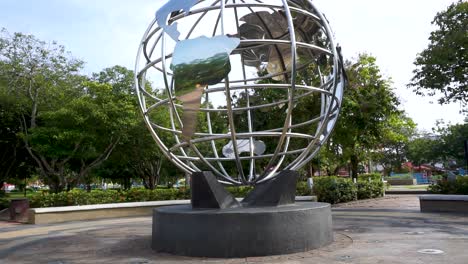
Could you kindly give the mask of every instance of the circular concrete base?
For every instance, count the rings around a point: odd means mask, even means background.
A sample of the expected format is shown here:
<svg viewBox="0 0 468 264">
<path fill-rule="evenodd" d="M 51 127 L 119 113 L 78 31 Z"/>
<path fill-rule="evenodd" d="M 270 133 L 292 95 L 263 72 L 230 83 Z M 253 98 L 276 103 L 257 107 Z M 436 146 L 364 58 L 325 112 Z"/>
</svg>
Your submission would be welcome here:
<svg viewBox="0 0 468 264">
<path fill-rule="evenodd" d="M 333 240 L 332 221 L 330 205 L 325 203 L 316 203 L 308 202 L 279 207 L 240 208 L 220 210 L 193 210 L 190 205 L 171 206 L 154 209 L 153 218 L 153 227 L 152 246 L 155 251 L 185 256 L 224 258 L 236 258 L 287 254 L 308 251 L 330 244 Z"/>
</svg>

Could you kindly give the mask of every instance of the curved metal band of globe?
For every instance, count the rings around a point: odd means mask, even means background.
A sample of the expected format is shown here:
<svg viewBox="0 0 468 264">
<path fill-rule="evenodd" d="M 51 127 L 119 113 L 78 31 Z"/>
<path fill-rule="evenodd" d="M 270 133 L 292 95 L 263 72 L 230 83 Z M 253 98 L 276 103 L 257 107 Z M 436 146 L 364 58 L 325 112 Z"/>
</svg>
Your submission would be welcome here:
<svg viewBox="0 0 468 264">
<path fill-rule="evenodd" d="M 250 40 L 241 40 L 241 44 L 261 44 L 254 47 L 260 47 L 270 45 L 285 45 L 289 46 L 293 43 L 287 40 L 265 39 L 254 39 Z M 172 58 L 173 54 L 171 53 L 164 56 L 153 61 L 149 60 L 147 65 L 142 69 L 141 68 L 140 72 L 146 72 L 148 69 L 153 67 L 162 73 L 165 73 L 163 68 L 156 67 L 157 64 L 162 63 L 162 61 L 167 59 Z M 315 51 L 320 52 L 331 56 L 335 56 L 332 52 L 321 47 L 307 43 L 301 42 L 296 42 L 297 47 L 304 48 Z M 249 79 L 249 81 L 255 81 L 269 78 L 293 72 L 290 69 L 289 71 L 285 71 L 271 75 L 263 77 L 253 78 L 255 79 Z M 240 47 L 235 50 L 240 51 L 244 49 L 251 49 L 251 47 L 246 47 L 244 48 Z M 243 82 L 246 80 L 236 80 L 229 82 L 232 83 Z M 167 75 L 172 75 L 172 73 L 168 72 Z M 154 43 L 158 44 L 159 42 Z"/>
<path fill-rule="evenodd" d="M 255 157 L 254 152 L 254 138 L 249 136 L 249 143 L 250 153 L 249 157 L 250 161 L 249 168 L 249 177 L 247 181 L 252 182 L 256 173 L 255 171 L 255 167 L 256 159 L 252 158 Z M 249 109 L 247 111 L 248 133 L 252 133 L 253 131 L 252 111 L 250 108 L 251 106 L 249 90 L 244 88 L 244 92 L 246 95 L 246 105 Z M 244 56 L 241 56 L 242 73 L 243 79 L 239 81 L 243 82 L 245 86 L 249 81 L 247 77 L 245 64 L 245 60 Z M 237 32 L 241 32 L 239 20 L 238 9 L 234 7 L 234 12 L 236 24 Z M 237 1 L 233 0 L 234 5 Z M 231 81 L 231 83 L 236 83 L 235 81 Z M 241 156 L 240 158 L 241 162 L 243 160 Z M 254 11 L 250 9 L 251 13 Z"/>
<path fill-rule="evenodd" d="M 216 142 L 213 140 L 211 140 L 210 145 L 215 157 L 217 160 L 216 162 L 221 171 L 224 175 L 229 177 L 229 174 L 225 169 L 220 160 L 220 155 L 219 157 L 218 151 L 216 146 Z M 209 112 L 206 113 L 207 117 L 207 122 L 209 135 L 212 135 L 213 133 L 212 127 L 211 116 Z M 209 94 L 207 93 L 206 92 L 205 97 L 207 102 L 209 102 Z"/>
<path fill-rule="evenodd" d="M 266 88 L 279 89 L 289 89 L 291 85 L 281 84 L 249 84 L 245 85 L 230 86 L 231 90 L 260 89 Z M 326 89 L 313 87 L 302 85 L 296 85 L 296 89 L 306 90 L 307 92 L 294 98 L 295 101 L 302 98 L 315 93 L 321 93 L 329 96 L 333 94 Z M 273 103 L 264 104 L 255 106 L 247 107 L 243 107 L 233 108 L 233 112 L 243 112 L 247 110 L 266 108 L 283 104 L 289 101 L 285 100 L 281 100 Z M 157 98 L 158 102 L 145 110 L 144 115 L 155 109 L 170 103 L 170 99 L 161 99 Z M 205 108 L 201 107 L 199 112 L 227 112 L 227 109 L 217 109 Z M 220 87 L 216 87 L 212 88 L 208 88 L 203 92 L 207 94 L 224 91 L 224 88 Z M 183 108 L 183 106 L 179 104 L 175 104 L 176 107 Z M 331 83 L 325 83 L 325 87 L 329 87 Z M 175 96 L 171 99 L 174 100 Z"/>
<path fill-rule="evenodd" d="M 288 36 L 288 32 L 286 32 L 282 35 L 277 38 L 274 37 L 270 29 L 269 30 L 269 25 L 264 21 L 260 15 L 253 10 L 251 6 L 247 7 L 251 13 L 251 14 L 255 14 L 258 19 L 261 23 L 264 28 L 265 28 L 268 38 L 273 39 L 281 39 Z M 282 56 L 279 56 L 280 61 L 280 65 L 283 72 L 282 76 L 283 74 L 286 80 L 288 75 L 284 73 L 287 72 L 287 69 L 284 60 Z M 278 45 L 274 45 L 275 50 L 277 54 L 281 54 Z M 242 32 L 240 30 L 239 21 L 240 20 L 236 19 L 236 23 L 238 31 L 238 32 Z M 276 13 L 275 9 L 270 7 L 270 11 L 271 10 Z M 245 65 L 243 63 L 242 67 L 244 71 L 245 69 Z M 245 3 L 245 0 L 241 0 L 242 3 Z M 237 12 L 237 8 L 234 8 L 235 12 Z M 262 3 L 262 1 L 257 1 L 258 3 Z M 280 76 L 281 75 L 279 73 L 278 76 Z M 240 56 L 243 57 L 245 56 Z"/>
<path fill-rule="evenodd" d="M 231 178 L 227 174 L 223 168 L 222 173 L 215 168 L 212 164 L 207 161 L 194 144 L 193 145 L 189 140 L 188 145 L 197 155 L 203 162 L 205 164 L 216 174 L 222 178 L 235 184 L 241 184 Z M 173 88 L 173 82 L 170 89 L 166 83 L 166 91 L 169 96 L 169 100 L 171 103 L 171 122 L 174 130 L 175 126 L 174 124 L 172 114 L 176 113 L 178 122 L 179 121 L 179 126 L 183 126 L 177 111 L 174 103 L 172 94 Z M 167 76 L 167 70 L 165 64 L 165 47 L 164 34 L 162 40 L 162 52 L 161 56 L 163 65 L 162 64 L 163 74 L 166 80 Z M 180 140 L 176 133 L 174 135 L 177 144 L 180 144 Z M 187 157 L 187 155 L 183 149 L 181 149 L 183 156 Z M 221 16 L 224 9 L 223 6 L 224 2 L 222 2 L 222 7 L 220 13 Z M 240 162 L 237 161 L 238 165 L 238 169 L 242 169 L 240 166 Z M 196 167 L 191 163 L 192 167 Z"/>
<path fill-rule="evenodd" d="M 239 158 L 240 156 L 238 149 L 236 133 L 236 127 L 234 122 L 234 118 L 232 110 L 231 91 L 229 85 L 229 76 L 226 76 L 225 81 L 226 104 L 227 109 L 228 113 L 228 118 L 230 133 L 230 137 L 232 141 L 233 150 L 235 157 L 235 162 L 241 183 L 247 183 L 247 180 L 244 174 L 242 164 Z M 224 13 L 225 6 L 225 2 L 221 0 L 221 9 L 220 14 Z M 224 34 L 224 23 L 221 28 L 223 36 Z"/>
<path fill-rule="evenodd" d="M 145 59 L 146 57 L 147 62 L 151 62 L 151 57 L 159 40 L 163 33 L 162 31 L 160 35 L 156 40 L 155 43 L 152 47 L 149 54 L 146 52 L 147 48 L 148 41 L 144 42 L 144 50 L 143 48 Z M 190 37 L 194 30 L 205 16 L 209 12 L 207 11 L 200 16 L 191 28 L 187 35 L 184 39 L 188 39 Z M 150 39 L 156 32 L 162 29 L 158 27 L 152 31 L 148 36 L 146 40 Z M 212 7 L 217 5 L 220 1 L 221 0 L 217 0 L 211 5 Z M 172 21 L 175 21 L 174 18 L 171 18 Z M 156 23 L 156 19 L 154 19 L 153 22 Z"/>
<path fill-rule="evenodd" d="M 294 129 L 304 127 L 320 121 L 324 119 L 325 116 L 320 116 L 313 119 L 304 122 L 291 125 L 288 126 L 288 129 Z M 152 126 L 155 128 L 165 132 L 175 133 L 178 134 L 182 134 L 182 132 L 178 130 L 173 127 L 171 128 L 167 128 L 150 121 Z M 194 136 L 199 137 L 222 136 L 225 136 L 225 134 L 218 134 L 212 133 L 212 129 L 207 133 L 200 133 L 198 132 L 194 134 Z M 277 132 L 282 131 L 282 128 L 275 128 L 277 129 L 271 129 L 265 130 L 262 132 Z M 254 134 L 254 132 L 250 131 L 249 130 L 249 135 L 255 136 L 260 134 Z M 335 114 L 331 114 L 332 119 L 333 118 L 337 116 L 336 112 Z M 306 134 L 308 138 L 309 137 L 315 138 L 316 137 Z M 195 141 L 191 140 L 194 142 L 201 142 L 195 139 Z M 335 111 L 339 108 L 337 107 L 336 106 Z M 243 135 L 240 132 L 239 135 Z M 221 139 L 224 137 L 220 138 Z"/>
<path fill-rule="evenodd" d="M 191 162 L 201 162 L 209 167 L 218 176 L 230 184 L 250 184 L 262 182 L 274 177 L 286 156 L 300 154 L 297 158 L 283 169 L 289 168 L 298 169 L 314 156 L 318 150 L 313 148 L 329 136 L 328 123 L 336 121 L 341 103 L 341 91 L 339 99 L 336 95 L 340 85 L 338 78 L 343 82 L 343 75 L 340 71 L 338 57 L 328 23 L 321 13 L 313 14 L 299 8 L 300 6 L 290 1 L 293 6 L 289 7 L 286 0 L 282 0 L 283 5 L 264 4 L 259 0 L 257 4 L 247 3 L 237 3 L 233 0 L 234 4 L 227 4 L 223 1 L 215 1 L 211 6 L 193 10 L 186 14 L 180 14 L 170 18 L 171 22 L 196 14 L 201 14 L 185 38 L 189 37 L 208 11 L 219 10 L 217 4 L 221 2 L 221 9 L 213 31 L 214 35 L 221 20 L 222 31 L 224 31 L 223 11 L 227 8 L 233 8 L 236 14 L 237 26 L 239 30 L 237 8 L 248 7 L 253 14 L 251 7 L 261 7 L 284 10 L 288 23 L 290 40 L 278 39 L 260 39 L 241 40 L 241 45 L 235 50 L 239 51 L 272 45 L 276 47 L 283 45 L 291 46 L 292 61 L 296 61 L 296 48 L 303 48 L 327 55 L 333 58 L 333 71 L 332 78 L 322 83 L 321 88 L 316 88 L 297 85 L 295 79 L 297 70 L 303 66 L 293 63 L 291 69 L 287 71 L 283 61 L 283 71 L 265 76 L 247 79 L 245 72 L 245 66 L 241 55 L 244 80 L 224 80 L 224 87 L 210 87 L 205 90 L 205 101 L 210 102 L 209 93 L 226 91 L 227 109 L 218 109 L 203 107 L 199 110 L 206 113 L 208 128 L 208 133 L 195 133 L 194 137 L 203 137 L 193 139 L 188 142 L 181 142 L 178 136 L 182 133 L 177 129 L 176 124 L 183 126 L 177 109 L 183 106 L 175 103 L 174 88 L 174 79 L 169 85 L 169 77 L 173 74 L 168 71 L 166 60 L 173 56 L 165 53 L 165 42 L 163 33 L 157 34 L 161 30 L 160 26 L 153 29 L 154 20 L 145 33 L 139 49 L 135 71 L 138 88 L 137 94 L 147 123 L 158 145 L 169 159 L 173 160 L 178 167 L 189 173 L 199 171 L 198 167 Z M 314 20 L 327 36 L 330 50 L 314 45 L 296 40 L 291 12 L 301 13 Z M 271 88 L 288 89 L 288 99 L 261 105 L 251 105 L 249 92 L 247 92 L 247 107 L 233 107 L 230 95 L 231 91 L 261 89 L 266 87 Z M 288 102 L 287 115 L 284 127 L 258 132 L 252 131 L 252 118 L 251 111 L 281 105 Z M 321 93 L 326 103 L 319 117 L 297 124 L 292 123 L 293 104 L 299 99 L 313 93 Z M 248 138 L 250 142 L 250 156 L 241 156 L 235 151 L 236 158 L 223 158 L 219 156 L 215 141 L 223 138 L 231 138 L 236 149 L 236 138 Z M 146 80 L 146 71 L 152 68 L 163 73 L 166 91 L 169 96 L 167 99 L 161 99 L 145 90 Z M 253 137 L 270 136 L 279 137 L 278 145 L 274 153 L 255 156 L 253 152 Z M 231 134 L 213 134 L 210 112 L 227 112 L 231 129 Z M 159 107 L 166 107 L 169 105 L 171 129 L 152 123 L 148 116 L 149 112 Z M 282 75 L 291 76 L 291 85 L 248 85 L 247 82 L 257 81 Z M 233 118 L 234 112 L 247 112 L 248 128 L 248 133 L 236 133 Z M 261 176 L 257 178 L 253 177 L 254 160 L 271 157 L 268 167 L 274 166 L 273 170 L 265 170 Z M 297 136 L 312 140 L 306 148 L 288 151 L 290 139 Z M 226 171 L 221 161 L 235 161 L 241 177 L 239 181 L 232 178 Z M 176 141 L 176 145 L 169 149 L 163 143 L 154 129 L 172 133 Z M 292 133 L 292 129 L 312 124 L 321 121 L 314 136 L 297 133 Z M 209 141 L 215 157 L 204 157 L 194 144 Z M 250 160 L 249 176 L 248 180 L 243 174 L 240 160 Z M 151 60 L 158 43 L 161 43 L 161 57 L 155 60 Z M 141 70 L 137 68 L 142 53 L 148 63 Z M 157 102 L 148 108 L 146 106 L 145 96 Z M 190 157 L 185 151 L 184 147 L 190 147 L 197 157 Z M 295 96 L 296 90 L 310 90 L 305 93 Z M 151 46 L 147 45 L 156 35 L 156 39 Z M 244 85 L 230 86 L 232 83 L 243 83 Z M 216 163 L 220 170 L 213 167 L 212 162 Z M 181 155 L 175 155 L 174 151 L 180 151 Z M 310 5 L 315 9 L 314 5 L 309 1 Z"/>
<path fill-rule="evenodd" d="M 242 156 L 241 155 L 240 160 L 245 161 L 252 160 L 250 159 L 258 160 L 267 158 L 271 158 L 274 154 L 264 154 L 262 155 L 250 157 L 248 156 Z M 282 152 L 278 155 L 285 156 L 286 156 L 298 154 L 305 150 L 305 148 L 301 149 L 293 150 L 286 152 Z M 206 158 L 205 159 L 211 162 L 220 161 L 227 162 L 232 161 L 235 159 L 233 158 L 208 158 L 210 157 Z M 176 157 L 182 160 L 196 161 L 200 161 L 201 160 L 197 157 L 191 157 L 177 156 L 176 154 Z"/>
<path fill-rule="evenodd" d="M 241 133 L 236 134 L 237 138 L 242 139 L 253 137 L 279 137 L 284 134 L 281 132 L 265 132 L 261 131 L 263 132 Z M 202 143 L 208 141 L 215 140 L 228 139 L 232 138 L 230 134 L 219 134 L 221 135 L 216 135 L 199 138 L 191 140 L 191 143 Z M 306 134 L 288 132 L 287 135 L 290 138 L 311 139 L 309 140 L 315 139 L 313 136 Z M 168 150 L 173 152 L 181 148 L 186 147 L 191 144 L 187 142 L 182 142 L 182 143 L 175 145 Z"/>
<path fill-rule="evenodd" d="M 165 59 L 164 54 L 165 56 L 165 43 L 164 39 L 165 37 L 163 34 L 162 41 L 162 65 L 164 78 L 166 85 L 166 91 L 169 95 L 170 109 L 170 115 L 172 128 L 175 129 L 174 114 L 176 115 L 179 125 L 182 126 L 181 118 L 178 114 L 175 104 L 172 98 L 173 98 L 172 92 L 173 90 L 173 83 L 172 81 L 171 86 L 170 90 L 167 81 L 167 73 Z M 197 155 L 215 174 L 228 181 L 230 181 L 234 184 L 241 184 L 234 180 L 227 175 L 222 174 L 219 170 L 216 169 L 211 163 L 207 161 L 201 153 L 196 146 L 189 141 L 188 144 L 189 146 Z M 181 143 L 180 139 L 177 134 L 173 134 L 177 144 Z M 184 157 L 188 157 L 184 149 L 180 149 L 180 150 Z M 193 163 L 189 162 L 190 166 L 196 170 L 199 170 Z"/>
<path fill-rule="evenodd" d="M 316 12 L 321 20 L 324 21 L 323 26 L 325 27 L 328 39 L 332 48 L 334 60 L 333 72 L 333 87 L 336 87 L 333 90 L 333 97 L 336 97 L 336 93 L 338 89 L 340 89 L 341 97 L 344 88 L 344 84 L 345 80 L 344 72 L 341 71 L 340 63 L 344 63 L 339 61 L 339 56 L 333 36 L 331 34 L 331 29 L 324 15 L 320 12 Z M 306 151 L 301 154 L 298 158 L 287 166 L 287 168 L 294 170 L 299 168 L 304 165 L 314 157 L 310 156 L 306 159 L 307 156 L 310 152 L 313 146 L 317 144 L 317 141 L 321 138 L 317 137 L 314 141 L 309 144 Z M 322 126 L 315 135 L 322 135 L 326 127 L 327 126 Z M 334 103 L 330 103 L 328 109 L 325 111 L 328 115 L 331 111 Z M 322 142 L 324 142 L 330 137 L 331 131 L 328 132 Z M 328 117 L 322 123 L 328 125 L 330 118 L 329 114 Z M 317 10 L 314 4 L 310 0 L 308 1 L 313 9 Z M 336 122 L 339 114 L 339 110 L 336 117 L 335 117 L 333 122 Z M 338 108 L 341 108 L 341 99 L 338 103 Z M 338 77 L 341 81 L 341 86 L 338 82 Z"/>
<path fill-rule="evenodd" d="M 221 1 L 215 1 L 210 8 L 199 9 L 189 12 L 188 16 L 199 13 L 203 13 L 197 20 L 192 27 L 186 37 L 187 40 L 201 20 L 207 13 L 208 11 L 217 9 L 216 4 Z M 306 15 L 309 17 L 314 18 L 316 23 L 321 26 L 322 26 L 320 19 L 315 15 L 299 8 L 295 8 L 291 7 L 290 9 L 295 11 Z M 147 42 L 145 42 L 144 55 L 148 62 L 152 61 L 150 58 L 154 49 L 154 48 L 160 37 L 159 36 L 152 48 L 149 57 L 146 51 L 146 46 Z M 171 17 L 171 21 L 174 22 L 186 16 L 182 15 L 179 15 L 172 18 Z M 148 39 L 150 39 L 160 28 L 158 27 L 149 34 Z M 282 8 L 281 6 L 269 5 L 265 5 L 268 6 L 274 11 L 273 7 L 277 7 Z M 238 8 L 233 5 L 226 5 L 229 7 L 234 7 L 235 11 Z M 254 13 L 249 4 L 247 4 L 248 8 Z M 218 21 L 217 21 L 214 32 L 215 32 L 217 27 Z M 163 71 L 159 67 L 158 70 Z M 261 2 L 262 1 L 256 1 Z"/>
</svg>

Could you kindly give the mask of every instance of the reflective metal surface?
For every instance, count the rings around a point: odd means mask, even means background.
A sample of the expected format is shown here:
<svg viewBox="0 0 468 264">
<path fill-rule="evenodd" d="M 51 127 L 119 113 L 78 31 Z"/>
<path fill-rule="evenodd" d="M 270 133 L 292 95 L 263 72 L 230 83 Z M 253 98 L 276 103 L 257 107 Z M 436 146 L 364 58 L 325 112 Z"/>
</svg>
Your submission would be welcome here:
<svg viewBox="0 0 468 264">
<path fill-rule="evenodd" d="M 179 40 L 180 33 L 178 29 L 178 23 L 169 24 L 168 19 L 182 10 L 184 13 L 188 13 L 188 12 L 199 0 L 169 0 L 166 4 L 161 7 L 156 13 L 156 20 L 158 24 L 164 31 L 167 34 L 174 40 Z"/>
<path fill-rule="evenodd" d="M 239 154 L 244 153 L 251 153 L 251 151 L 256 155 L 261 155 L 265 152 L 266 148 L 266 144 L 262 141 L 256 140 L 253 142 L 253 146 L 250 145 L 250 141 L 245 139 L 239 139 L 238 141 L 237 139 L 238 152 Z M 233 143 L 231 140 L 228 144 L 223 147 L 222 151 L 224 156 L 228 158 L 233 158 L 235 157 L 233 147 Z"/>
<path fill-rule="evenodd" d="M 230 54 L 239 44 L 241 40 L 234 38 L 230 38 L 226 36 L 219 36 L 208 38 L 203 36 L 198 38 L 180 41 L 176 45 L 170 68 L 173 72 L 175 80 L 175 89 L 176 95 L 183 94 L 193 91 L 198 86 L 206 86 L 220 83 L 231 71 Z"/>
<path fill-rule="evenodd" d="M 143 37 L 138 54 L 135 71 L 138 97 L 145 120 L 156 142 L 170 160 L 187 173 L 209 169 L 224 183 L 239 185 L 257 184 L 273 178 L 282 170 L 298 170 L 309 162 L 317 153 L 321 145 L 328 139 L 338 117 L 345 84 L 342 62 L 327 21 L 310 0 L 171 0 L 156 12 L 156 19 L 151 23 Z"/>
<path fill-rule="evenodd" d="M 176 45 L 172 61 L 170 68 L 173 72 L 173 77 L 175 80 L 175 95 L 181 95 L 177 98 L 183 103 L 183 122 L 182 137 L 187 141 L 191 139 L 196 128 L 197 122 L 197 117 L 200 107 L 203 90 L 206 86 L 217 84 L 227 77 L 231 70 L 230 57 L 230 53 L 239 45 L 240 40 L 236 38 L 230 38 L 226 36 L 217 36 L 209 38 L 203 36 L 198 38 L 180 41 Z"/>
</svg>

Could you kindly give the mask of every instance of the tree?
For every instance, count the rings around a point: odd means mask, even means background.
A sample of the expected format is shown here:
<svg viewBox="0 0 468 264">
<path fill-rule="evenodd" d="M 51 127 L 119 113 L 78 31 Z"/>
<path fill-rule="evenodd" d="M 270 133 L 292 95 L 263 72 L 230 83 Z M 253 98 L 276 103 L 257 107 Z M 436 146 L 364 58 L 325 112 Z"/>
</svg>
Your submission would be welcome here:
<svg viewBox="0 0 468 264">
<path fill-rule="evenodd" d="M 384 167 L 384 172 L 388 174 L 393 171 L 398 171 L 402 169 L 402 165 L 406 160 L 407 145 L 412 137 L 415 135 L 415 131 L 416 125 L 411 118 L 407 117 L 404 112 L 398 112 L 389 118 L 387 125 L 384 129 L 381 141 L 374 153 L 374 160 L 376 161 Z"/>
<path fill-rule="evenodd" d="M 29 172 L 33 170 L 34 165 L 31 161 L 31 158 L 24 147 L 21 139 L 16 135 L 21 131 L 21 127 L 18 121 L 20 117 L 18 109 L 15 103 L 14 97 L 10 96 L 5 93 L 6 89 L 6 85 L 0 80 L 0 159 L 0 190 L 2 187 L 4 182 L 6 181 L 10 182 L 16 178 L 21 176 L 22 181 L 23 179 L 29 176 Z"/>
<path fill-rule="evenodd" d="M 167 160 L 157 146 L 143 121 L 138 109 L 138 105 L 137 98 L 134 94 L 134 72 L 120 65 L 105 69 L 98 73 L 93 74 L 93 79 L 98 82 L 104 84 L 110 84 L 112 87 L 112 92 L 125 99 L 134 109 L 135 113 L 132 117 L 135 121 L 132 125 L 128 127 L 126 138 L 117 145 L 113 154 L 106 163 L 103 168 L 96 172 L 99 176 L 121 182 L 128 186 L 132 178 L 136 178 L 142 181 L 146 189 L 155 189 L 160 179 L 163 175 L 175 175 L 176 171 L 175 166 Z M 151 112 L 152 120 L 157 120 L 159 124 L 169 127 L 169 117 L 166 112 Z M 168 142 L 169 139 L 163 137 L 164 142 Z"/>
<path fill-rule="evenodd" d="M 440 92 L 444 95 L 437 100 L 442 104 L 459 101 L 465 106 L 468 102 L 468 89 L 467 85 L 468 79 L 468 36 L 467 32 L 468 24 L 468 2 L 460 0 L 458 2 L 451 5 L 444 11 L 437 14 L 432 23 L 434 25 L 438 27 L 429 37 L 430 43 L 428 47 L 418 55 L 414 63 L 417 68 L 413 71 L 414 75 L 408 87 L 413 87 L 415 92 L 419 95 L 425 95 L 434 96 Z"/>
<path fill-rule="evenodd" d="M 4 93 L 14 99 L 19 108 L 21 133 L 25 148 L 36 163 L 43 178 L 53 191 L 57 192 L 70 187 L 85 179 L 89 175 L 90 171 L 100 165 L 107 159 L 118 144 L 126 138 L 128 128 L 133 126 L 136 121 L 136 110 L 133 103 L 134 99 L 128 100 L 128 94 L 113 90 L 113 86 L 89 81 L 83 76 L 78 73 L 83 63 L 75 59 L 61 46 L 54 43 L 46 43 L 37 39 L 33 36 L 16 33 L 11 35 L 3 29 L 0 41 L 0 75 L 7 85 Z"/>
<path fill-rule="evenodd" d="M 407 154 L 408 160 L 412 162 L 415 166 L 420 166 L 425 163 L 431 163 L 433 164 L 441 160 L 442 156 L 441 152 L 441 142 L 439 138 L 433 137 L 420 137 L 412 140 L 408 143 L 407 148 Z"/>
<path fill-rule="evenodd" d="M 441 147 L 439 152 L 443 159 L 443 161 L 455 161 L 458 167 L 464 167 L 466 163 L 464 155 L 464 141 L 468 139 L 468 123 L 466 122 L 462 124 L 448 125 L 444 127 L 440 126 L 435 130 L 440 134 Z"/>
<path fill-rule="evenodd" d="M 81 83 L 82 77 L 78 75 L 78 71 L 81 67 L 82 62 L 70 57 L 63 47 L 54 43 L 46 43 L 37 39 L 33 36 L 16 33 L 11 35 L 3 28 L 0 32 L 0 78 L 4 84 L 2 88 L 2 98 L 11 100 L 15 107 L 15 126 L 20 128 L 22 135 L 27 135 L 30 130 L 36 129 L 40 125 L 38 119 L 41 112 L 51 109 L 75 97 L 78 92 L 77 86 Z M 29 137 L 23 136 L 23 146 L 39 168 L 44 177 L 48 176 L 46 168 L 51 166 L 46 157 L 34 153 Z"/>
<path fill-rule="evenodd" d="M 344 94 L 341 113 L 333 134 L 330 140 L 332 145 L 339 146 L 341 153 L 351 164 L 352 177 L 357 178 L 359 163 L 368 157 L 374 149 L 382 143 L 384 133 L 390 125 L 392 117 L 399 115 L 400 111 L 397 108 L 399 101 L 390 86 L 390 81 L 382 77 L 380 70 L 376 64 L 376 58 L 365 54 L 361 54 L 355 63 L 347 62 L 345 66 L 348 78 L 349 84 Z"/>
<path fill-rule="evenodd" d="M 31 151 L 36 158 L 40 159 L 42 168 L 48 176 L 46 180 L 53 190 L 60 191 L 64 188 L 73 186 L 81 181 L 86 180 L 91 170 L 102 164 L 108 158 L 119 143 L 126 140 L 129 127 L 133 127 L 136 122 L 136 110 L 131 103 L 114 94 L 110 85 L 86 81 L 84 90 L 82 95 L 69 101 L 63 103 L 61 107 L 42 112 L 40 116 L 41 125 L 29 130 L 25 136 L 30 145 Z"/>
</svg>

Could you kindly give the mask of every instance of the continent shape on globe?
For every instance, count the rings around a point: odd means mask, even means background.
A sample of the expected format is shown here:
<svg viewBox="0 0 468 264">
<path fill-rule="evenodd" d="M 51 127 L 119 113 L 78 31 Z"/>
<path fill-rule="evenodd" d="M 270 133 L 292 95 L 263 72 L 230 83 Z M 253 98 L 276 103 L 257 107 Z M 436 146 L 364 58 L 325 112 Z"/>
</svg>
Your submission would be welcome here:
<svg viewBox="0 0 468 264">
<path fill-rule="evenodd" d="M 192 39 L 183 40 L 179 40 L 180 34 L 177 22 L 169 25 L 168 18 L 175 12 L 179 12 L 182 10 L 186 13 L 199 1 L 195 0 L 189 0 L 185 1 L 177 0 L 170 0 L 156 12 L 156 20 L 158 24 L 164 32 L 177 42 L 173 53 L 171 66 L 170 67 L 173 72 L 173 77 L 175 81 L 175 93 L 179 100 L 183 103 L 182 134 L 184 140 L 189 141 L 195 132 L 197 121 L 197 114 L 200 108 L 203 91 L 206 86 L 217 84 L 227 77 L 231 70 L 230 55 L 235 48 L 239 46 L 240 42 L 240 38 L 231 38 L 224 35 L 216 36 L 210 38 L 203 36 Z"/>
<path fill-rule="evenodd" d="M 209 38 L 204 36 L 193 39 L 185 40 L 178 42 L 175 48 L 170 68 L 173 69 L 176 86 L 176 93 L 177 95 L 192 91 L 197 86 L 204 86 L 217 84 L 223 80 L 229 73 L 231 69 L 229 54 L 239 45 L 240 41 L 238 38 L 231 38 L 222 35 Z"/>
<path fill-rule="evenodd" d="M 168 17 L 174 12 L 178 12 L 182 9 L 187 14 L 192 6 L 193 7 L 199 0 L 170 0 L 164 5 L 156 12 L 156 20 L 158 24 L 170 37 L 176 41 L 180 40 L 179 39 L 180 33 L 178 30 L 178 25 L 179 24 L 175 23 L 168 25 Z"/>
</svg>

